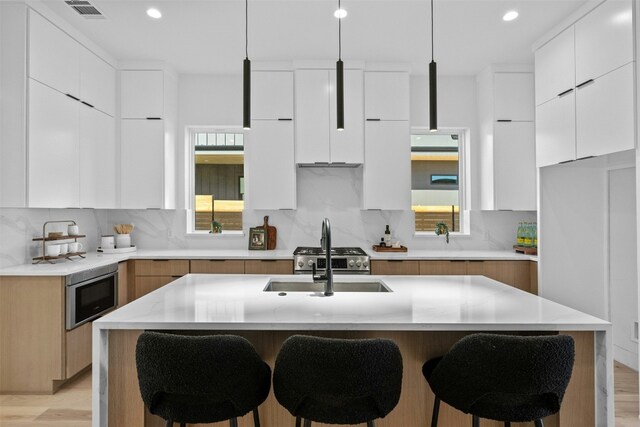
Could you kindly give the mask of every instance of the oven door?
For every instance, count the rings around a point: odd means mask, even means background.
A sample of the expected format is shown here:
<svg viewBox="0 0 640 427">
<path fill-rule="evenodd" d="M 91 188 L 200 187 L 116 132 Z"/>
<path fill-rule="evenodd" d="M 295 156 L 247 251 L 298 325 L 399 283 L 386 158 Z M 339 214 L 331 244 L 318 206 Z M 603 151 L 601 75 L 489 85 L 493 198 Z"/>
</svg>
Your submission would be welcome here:
<svg viewBox="0 0 640 427">
<path fill-rule="evenodd" d="M 107 312 L 115 308 L 117 304 L 117 273 L 112 273 L 67 286 L 66 294 L 66 329 L 69 330 L 94 319 Z"/>
</svg>

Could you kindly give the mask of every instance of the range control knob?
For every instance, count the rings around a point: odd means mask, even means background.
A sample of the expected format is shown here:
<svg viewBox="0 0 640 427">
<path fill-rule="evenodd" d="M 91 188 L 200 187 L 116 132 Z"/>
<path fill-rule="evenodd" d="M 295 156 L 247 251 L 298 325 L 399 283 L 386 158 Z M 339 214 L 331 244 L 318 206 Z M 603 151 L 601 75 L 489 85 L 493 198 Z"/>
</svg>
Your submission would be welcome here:
<svg viewBox="0 0 640 427">
<path fill-rule="evenodd" d="M 298 261 L 298 263 L 297 263 L 299 267 L 303 267 L 304 266 L 304 262 L 302 261 Z"/>
<path fill-rule="evenodd" d="M 357 267 L 361 267 L 362 264 L 361 261 L 357 261 L 356 264 Z"/>
<path fill-rule="evenodd" d="M 311 260 L 308 261 L 308 266 L 311 267 L 313 266 L 314 262 Z"/>
<path fill-rule="evenodd" d="M 349 267 L 353 267 L 354 266 L 354 262 L 355 261 L 351 260 L 349 262 Z"/>
<path fill-rule="evenodd" d="M 363 265 L 365 268 L 368 267 L 369 264 L 368 261 L 364 261 L 363 264 Z"/>
</svg>

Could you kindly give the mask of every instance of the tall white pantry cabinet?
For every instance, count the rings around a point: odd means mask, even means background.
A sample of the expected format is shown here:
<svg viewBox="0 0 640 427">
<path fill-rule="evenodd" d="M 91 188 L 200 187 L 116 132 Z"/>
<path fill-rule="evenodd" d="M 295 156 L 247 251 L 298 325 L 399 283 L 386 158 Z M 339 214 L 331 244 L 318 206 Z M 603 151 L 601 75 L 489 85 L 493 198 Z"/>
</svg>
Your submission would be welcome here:
<svg viewBox="0 0 640 427">
<path fill-rule="evenodd" d="M 115 95 L 116 78 L 115 70 L 111 65 L 36 11 L 22 4 L 2 3 L 0 46 L 1 63 L 2 115 L 0 154 L 0 207 L 81 208 L 117 208 L 116 180 Z"/>
</svg>

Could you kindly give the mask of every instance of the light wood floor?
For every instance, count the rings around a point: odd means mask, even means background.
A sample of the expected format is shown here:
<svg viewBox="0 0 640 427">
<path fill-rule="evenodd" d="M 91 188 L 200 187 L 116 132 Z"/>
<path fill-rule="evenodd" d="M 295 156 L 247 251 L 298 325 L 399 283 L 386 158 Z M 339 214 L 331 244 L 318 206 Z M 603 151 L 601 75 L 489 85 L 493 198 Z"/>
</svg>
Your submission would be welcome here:
<svg viewBox="0 0 640 427">
<path fill-rule="evenodd" d="M 0 427 L 91 427 L 91 373 L 90 371 L 52 396 L 14 395 L 0 395 Z M 638 417 L 639 409 L 638 373 L 623 365 L 615 363 L 615 393 L 616 427 L 640 427 L 640 421 Z"/>
</svg>

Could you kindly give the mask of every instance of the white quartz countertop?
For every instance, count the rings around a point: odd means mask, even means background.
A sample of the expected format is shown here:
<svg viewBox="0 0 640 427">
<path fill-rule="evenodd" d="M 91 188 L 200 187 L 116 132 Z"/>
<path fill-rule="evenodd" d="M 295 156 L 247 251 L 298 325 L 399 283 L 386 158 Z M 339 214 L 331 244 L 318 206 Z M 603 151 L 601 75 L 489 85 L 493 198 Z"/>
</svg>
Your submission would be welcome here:
<svg viewBox="0 0 640 427">
<path fill-rule="evenodd" d="M 85 259 L 75 258 L 71 260 L 59 260 L 54 264 L 41 263 L 37 264 L 26 264 L 0 269 L 0 276 L 64 276 L 84 270 L 132 259 L 260 259 L 293 260 L 293 249 L 287 249 L 267 251 L 256 251 L 233 249 L 229 250 L 217 249 L 208 250 L 198 249 L 174 249 L 172 250 L 139 250 L 135 252 L 122 254 L 114 254 L 88 253 Z M 366 250 L 372 260 L 441 260 L 458 259 L 481 260 L 530 260 L 537 261 L 537 257 L 524 255 L 509 251 L 444 251 L 410 250 L 406 253 L 379 253 L 370 249 Z"/>
<path fill-rule="evenodd" d="M 189 274 L 108 314 L 94 322 L 94 329 L 269 330 L 464 330 L 468 331 L 513 330 L 610 330 L 610 324 L 605 321 L 481 276 L 340 276 L 336 281 L 347 282 L 381 280 L 394 292 L 380 293 L 337 292 L 329 298 L 320 293 L 304 292 L 288 292 L 284 297 L 275 292 L 262 292 L 269 280 L 311 281 L 305 276 L 221 275 Z"/>
</svg>

